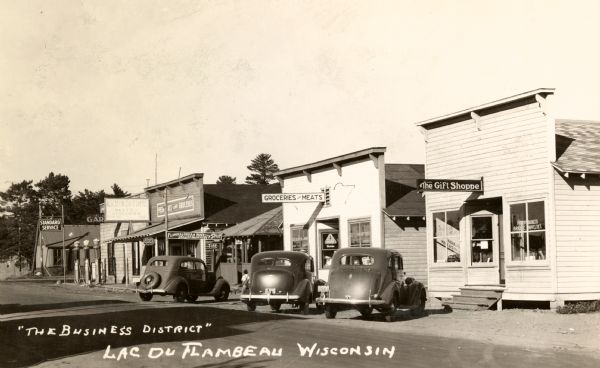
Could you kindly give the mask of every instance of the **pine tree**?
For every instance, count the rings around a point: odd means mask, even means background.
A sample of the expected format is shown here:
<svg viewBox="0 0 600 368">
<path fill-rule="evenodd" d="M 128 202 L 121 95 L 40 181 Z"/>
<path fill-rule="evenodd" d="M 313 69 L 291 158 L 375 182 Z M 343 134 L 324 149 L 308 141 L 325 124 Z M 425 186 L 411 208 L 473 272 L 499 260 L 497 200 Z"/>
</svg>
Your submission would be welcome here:
<svg viewBox="0 0 600 368">
<path fill-rule="evenodd" d="M 260 153 L 251 161 L 251 165 L 246 168 L 252 172 L 249 176 L 246 177 L 246 184 L 269 184 L 274 178 L 273 174 L 279 170 L 278 166 L 271 157 L 271 155 L 266 153 Z"/>
</svg>

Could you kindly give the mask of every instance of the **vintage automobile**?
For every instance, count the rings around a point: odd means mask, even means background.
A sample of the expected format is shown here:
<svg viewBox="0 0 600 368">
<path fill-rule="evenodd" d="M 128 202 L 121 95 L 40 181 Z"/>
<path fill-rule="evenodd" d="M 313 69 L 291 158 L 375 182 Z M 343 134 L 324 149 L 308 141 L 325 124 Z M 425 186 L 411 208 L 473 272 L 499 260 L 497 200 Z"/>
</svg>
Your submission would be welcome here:
<svg viewBox="0 0 600 368">
<path fill-rule="evenodd" d="M 337 311 L 351 308 L 355 308 L 364 316 L 370 315 L 374 309 L 384 313 L 386 321 L 392 321 L 397 308 L 409 308 L 413 314 L 425 312 L 426 292 L 423 284 L 409 277 L 404 280 L 403 262 L 401 254 L 395 250 L 376 248 L 343 248 L 335 252 L 333 256 L 327 285 L 319 286 L 320 296 L 317 300 L 317 304 L 324 306 L 326 318 L 335 318 Z"/>
<path fill-rule="evenodd" d="M 314 263 L 312 257 L 302 252 L 286 251 L 268 251 L 255 254 L 251 260 L 251 270 L 249 283 L 243 287 L 240 300 L 246 304 L 249 311 L 254 311 L 257 305 L 269 305 L 273 311 L 278 311 L 283 303 L 287 303 L 298 307 L 302 313 L 307 314 L 309 310 L 309 305 L 317 297 L 317 286 L 325 284 L 323 280 L 315 280 L 313 275 L 314 269 Z"/>
<path fill-rule="evenodd" d="M 212 296 L 218 301 L 227 300 L 230 292 L 230 286 L 228 282 L 221 277 L 216 277 L 213 272 L 208 272 L 205 264 L 201 259 L 183 256 L 157 256 L 150 259 L 147 264 L 145 271 L 137 286 L 137 291 L 141 300 L 146 301 L 150 301 L 154 295 L 173 295 L 175 302 L 183 302 L 187 300 L 191 302 L 195 301 L 200 296 Z"/>
</svg>

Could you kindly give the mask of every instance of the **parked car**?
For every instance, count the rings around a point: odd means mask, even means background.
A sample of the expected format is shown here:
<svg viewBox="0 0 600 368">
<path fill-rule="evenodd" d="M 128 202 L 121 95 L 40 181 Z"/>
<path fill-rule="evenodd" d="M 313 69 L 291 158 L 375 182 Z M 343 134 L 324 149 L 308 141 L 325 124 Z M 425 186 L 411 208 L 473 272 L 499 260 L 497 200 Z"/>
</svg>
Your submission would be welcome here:
<svg viewBox="0 0 600 368">
<path fill-rule="evenodd" d="M 283 303 L 290 304 L 298 307 L 302 313 L 307 314 L 309 310 L 309 305 L 318 295 L 317 286 L 326 284 L 323 280 L 314 280 L 314 261 L 310 256 L 302 252 L 284 251 L 268 251 L 254 255 L 251 260 L 250 281 L 243 288 L 240 300 L 246 303 L 248 311 L 254 311 L 257 305 L 269 305 L 273 311 L 278 311 Z"/>
<path fill-rule="evenodd" d="M 173 295 L 174 300 L 178 302 L 183 302 L 187 300 L 191 302 L 195 301 L 200 296 L 212 296 L 218 301 L 227 300 L 230 292 L 230 286 L 228 282 L 221 277 L 216 277 L 214 272 L 208 272 L 205 263 L 200 259 L 192 257 L 182 256 L 158 256 L 150 259 L 147 264 L 145 271 L 137 286 L 137 291 L 141 300 L 146 301 L 150 301 L 154 295 Z"/>
<path fill-rule="evenodd" d="M 391 321 L 397 308 L 410 308 L 412 313 L 422 313 L 425 307 L 426 297 L 426 292 L 423 284 L 409 277 L 404 280 L 403 261 L 402 256 L 395 250 L 376 248 L 344 248 L 334 252 L 327 285 L 319 286 L 320 296 L 317 300 L 317 304 L 324 306 L 326 318 L 335 318 L 337 311 L 351 308 L 355 308 L 364 316 L 370 315 L 374 309 L 384 313 L 387 321 Z"/>
</svg>

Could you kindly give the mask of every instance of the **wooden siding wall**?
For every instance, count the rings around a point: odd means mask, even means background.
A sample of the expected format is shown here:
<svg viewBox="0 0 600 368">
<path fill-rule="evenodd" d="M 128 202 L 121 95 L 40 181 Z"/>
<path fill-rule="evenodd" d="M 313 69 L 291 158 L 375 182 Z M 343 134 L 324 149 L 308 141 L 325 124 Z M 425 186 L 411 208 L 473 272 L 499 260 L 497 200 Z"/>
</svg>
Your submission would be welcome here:
<svg viewBox="0 0 600 368">
<path fill-rule="evenodd" d="M 558 293 L 600 293 L 600 178 L 593 176 L 583 179 L 579 177 L 565 178 L 555 171 L 556 234 L 558 286 Z"/>
<path fill-rule="evenodd" d="M 425 221 L 420 219 L 407 221 L 404 219 L 393 220 L 387 216 L 384 217 L 385 235 L 385 249 L 396 249 L 400 251 L 403 257 L 404 270 L 406 273 L 406 277 L 411 277 L 427 285 L 427 259 Z"/>
<path fill-rule="evenodd" d="M 549 141 L 549 121 L 537 102 L 528 101 L 486 114 L 482 113 L 477 122 L 472 118 L 450 124 L 436 126 L 426 131 L 426 177 L 437 179 L 473 179 L 484 178 L 484 195 L 479 197 L 474 196 L 470 193 L 440 193 L 430 192 L 426 194 L 427 222 L 433 225 L 431 213 L 443 210 L 460 210 L 467 199 L 502 197 L 504 204 L 504 212 L 507 212 L 507 201 L 537 197 L 547 198 L 551 190 L 549 168 L 551 145 Z M 461 261 L 460 265 L 434 264 L 431 246 L 433 233 L 432 226 L 428 228 L 427 242 L 428 260 L 430 265 L 429 274 L 429 289 L 444 291 L 457 290 L 466 283 L 464 268 L 468 263 L 467 254 L 468 240 L 465 235 L 466 217 L 461 222 Z M 531 292 L 551 291 L 552 274 L 548 268 L 536 271 L 507 267 L 506 278 L 507 290 L 514 288 L 519 292 Z M 504 236 L 504 243 L 507 262 L 510 262 L 510 237 Z M 505 225 L 509 217 L 505 215 Z"/>
</svg>

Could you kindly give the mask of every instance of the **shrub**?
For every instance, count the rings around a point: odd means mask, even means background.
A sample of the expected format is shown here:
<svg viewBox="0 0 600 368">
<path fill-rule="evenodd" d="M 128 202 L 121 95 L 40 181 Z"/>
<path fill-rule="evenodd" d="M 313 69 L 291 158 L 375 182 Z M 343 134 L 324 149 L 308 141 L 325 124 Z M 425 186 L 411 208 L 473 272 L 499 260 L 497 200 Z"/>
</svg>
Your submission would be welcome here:
<svg viewBox="0 0 600 368">
<path fill-rule="evenodd" d="M 585 301 L 571 302 L 561 307 L 557 307 L 557 313 L 563 314 L 586 313 L 595 312 L 600 311 L 600 300 L 595 300 L 593 301 Z"/>
</svg>

